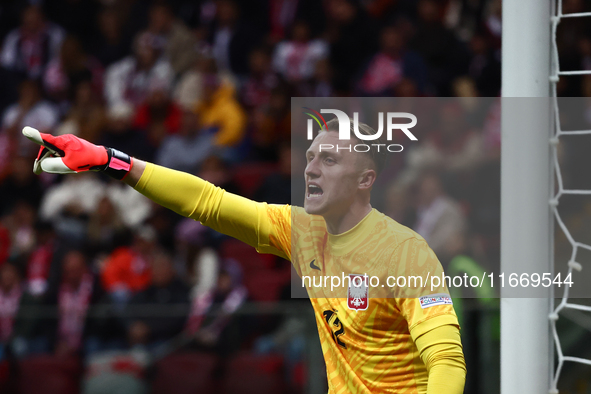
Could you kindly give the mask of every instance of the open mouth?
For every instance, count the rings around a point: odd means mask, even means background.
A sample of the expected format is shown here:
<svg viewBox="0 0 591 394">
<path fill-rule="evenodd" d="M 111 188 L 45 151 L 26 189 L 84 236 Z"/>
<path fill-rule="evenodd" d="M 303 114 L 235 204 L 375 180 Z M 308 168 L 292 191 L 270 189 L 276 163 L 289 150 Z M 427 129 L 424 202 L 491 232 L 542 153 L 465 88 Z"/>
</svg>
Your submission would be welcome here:
<svg viewBox="0 0 591 394">
<path fill-rule="evenodd" d="M 319 186 L 310 184 L 309 186 L 308 184 L 308 189 L 307 198 L 317 198 L 323 195 L 323 190 Z"/>
</svg>

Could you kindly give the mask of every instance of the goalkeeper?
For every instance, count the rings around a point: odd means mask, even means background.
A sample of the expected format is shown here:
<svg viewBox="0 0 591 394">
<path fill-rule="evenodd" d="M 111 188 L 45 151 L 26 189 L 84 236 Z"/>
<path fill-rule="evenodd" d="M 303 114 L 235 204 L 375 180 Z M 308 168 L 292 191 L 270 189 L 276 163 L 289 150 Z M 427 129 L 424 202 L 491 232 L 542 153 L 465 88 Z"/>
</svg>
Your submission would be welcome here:
<svg viewBox="0 0 591 394">
<path fill-rule="evenodd" d="M 441 276 L 441 265 L 422 237 L 372 208 L 370 204 L 371 188 L 385 161 L 384 152 L 359 153 L 343 150 L 343 141 L 338 140 L 338 123 L 335 118 L 322 129 L 306 152 L 307 165 L 305 170 L 306 190 L 304 208 L 259 203 L 227 192 L 197 177 L 138 160 L 114 149 L 95 145 L 72 135 L 53 136 L 25 126 L 23 134 L 41 146 L 34 168 L 34 173 L 76 173 L 86 171 L 101 171 L 126 183 L 157 203 L 253 246 L 261 253 L 271 253 L 290 260 L 301 277 L 340 276 L 339 272 L 362 274 L 372 270 L 380 277 L 416 272 L 429 272 Z M 314 310 L 325 361 L 330 394 L 353 393 L 399 393 L 458 394 L 463 392 L 466 371 L 457 318 L 448 297 L 440 294 L 447 292 L 444 284 L 435 294 L 416 296 L 398 293 L 377 298 L 359 297 L 358 291 L 352 308 L 348 298 L 325 289 L 318 289 L 305 282 Z M 375 133 L 369 126 L 359 123 L 360 132 L 369 135 Z"/>
</svg>

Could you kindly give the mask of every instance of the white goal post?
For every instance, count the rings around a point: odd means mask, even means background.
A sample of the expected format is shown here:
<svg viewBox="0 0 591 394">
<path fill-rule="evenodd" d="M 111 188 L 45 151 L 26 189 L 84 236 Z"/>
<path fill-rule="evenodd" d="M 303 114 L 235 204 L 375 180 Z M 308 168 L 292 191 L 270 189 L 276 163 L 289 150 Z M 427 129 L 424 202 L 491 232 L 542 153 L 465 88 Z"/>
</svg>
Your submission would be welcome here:
<svg viewBox="0 0 591 394">
<path fill-rule="evenodd" d="M 502 98 L 502 115 L 501 192 L 501 273 L 516 272 L 528 273 L 552 272 L 553 238 L 551 209 L 549 203 L 551 196 L 551 155 L 550 146 L 552 115 L 548 107 L 548 100 L 538 99 L 510 99 L 518 97 L 550 97 L 551 33 L 552 0 L 503 0 L 502 41 Z M 501 394 L 536 394 L 547 393 L 550 387 L 552 345 L 549 317 L 552 306 L 551 294 L 549 290 L 547 298 L 501 298 Z"/>
</svg>

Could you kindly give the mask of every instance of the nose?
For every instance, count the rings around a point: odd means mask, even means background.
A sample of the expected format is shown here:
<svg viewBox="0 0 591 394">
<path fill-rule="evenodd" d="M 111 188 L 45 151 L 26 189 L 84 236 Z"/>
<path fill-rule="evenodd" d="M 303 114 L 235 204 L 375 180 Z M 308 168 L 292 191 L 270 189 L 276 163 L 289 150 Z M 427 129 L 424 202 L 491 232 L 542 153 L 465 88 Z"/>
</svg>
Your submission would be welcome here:
<svg viewBox="0 0 591 394">
<path fill-rule="evenodd" d="M 320 175 L 320 169 L 318 163 L 318 159 L 315 157 L 307 163 L 307 165 L 305 169 L 305 175 L 310 178 L 318 178 Z"/>
</svg>

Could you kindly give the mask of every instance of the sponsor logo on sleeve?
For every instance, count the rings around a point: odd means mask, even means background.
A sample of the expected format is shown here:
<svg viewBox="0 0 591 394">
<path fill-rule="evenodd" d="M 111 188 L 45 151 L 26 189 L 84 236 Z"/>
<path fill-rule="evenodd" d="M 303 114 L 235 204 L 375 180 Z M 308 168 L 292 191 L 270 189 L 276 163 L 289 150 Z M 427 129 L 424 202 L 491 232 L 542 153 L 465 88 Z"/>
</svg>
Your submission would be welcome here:
<svg viewBox="0 0 591 394">
<path fill-rule="evenodd" d="M 435 294 L 419 297 L 420 304 L 423 309 L 434 306 L 441 305 L 453 305 L 451 297 L 447 294 Z"/>
</svg>

